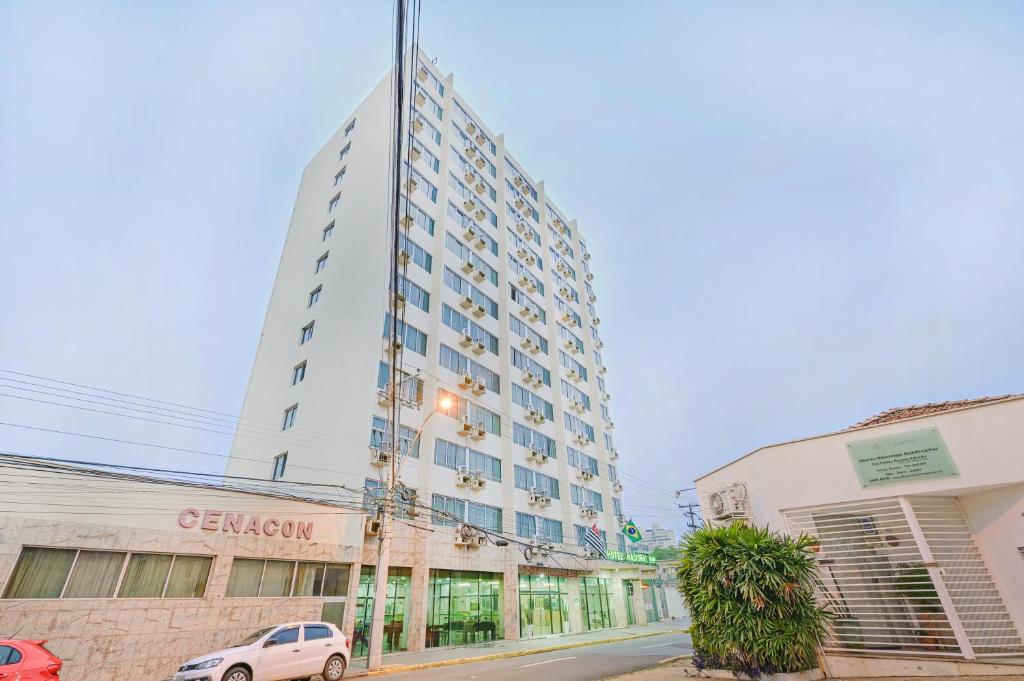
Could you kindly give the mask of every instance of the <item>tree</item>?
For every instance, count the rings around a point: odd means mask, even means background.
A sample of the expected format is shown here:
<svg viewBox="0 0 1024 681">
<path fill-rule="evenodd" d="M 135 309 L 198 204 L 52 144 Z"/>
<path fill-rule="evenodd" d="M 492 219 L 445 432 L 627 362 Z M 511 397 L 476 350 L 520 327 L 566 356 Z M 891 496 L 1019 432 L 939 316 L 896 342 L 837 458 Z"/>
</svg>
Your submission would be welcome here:
<svg viewBox="0 0 1024 681">
<path fill-rule="evenodd" d="M 719 527 L 706 526 L 685 537 L 681 543 L 681 558 L 677 572 L 679 589 L 690 611 L 692 620 L 691 633 L 695 650 L 693 663 L 700 668 L 729 669 L 757 679 L 762 673 L 779 673 L 801 671 L 816 666 L 816 645 L 824 633 L 828 613 L 816 604 L 813 592 L 813 581 L 817 570 L 811 549 L 818 541 L 806 535 L 795 538 L 741 522 Z"/>
<path fill-rule="evenodd" d="M 657 548 L 652 551 L 651 555 L 656 561 L 673 560 L 678 560 L 680 556 L 680 549 L 675 547 L 666 547 L 662 548 Z"/>
</svg>

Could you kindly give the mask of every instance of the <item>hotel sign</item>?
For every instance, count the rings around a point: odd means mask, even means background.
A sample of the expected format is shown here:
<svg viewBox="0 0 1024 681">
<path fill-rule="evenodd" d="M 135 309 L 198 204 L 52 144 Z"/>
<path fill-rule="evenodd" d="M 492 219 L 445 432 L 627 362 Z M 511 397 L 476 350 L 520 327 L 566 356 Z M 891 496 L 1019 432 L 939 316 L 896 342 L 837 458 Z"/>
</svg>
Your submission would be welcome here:
<svg viewBox="0 0 1024 681">
<path fill-rule="evenodd" d="M 610 550 L 606 552 L 606 558 L 611 561 L 653 565 L 657 563 L 650 554 L 644 553 L 623 552 Z"/>
<path fill-rule="evenodd" d="M 188 508 L 181 511 L 178 517 L 178 525 L 185 529 L 199 527 L 202 531 L 231 533 L 241 535 L 293 538 L 300 540 L 312 541 L 313 523 L 293 520 L 280 520 L 274 517 L 262 517 L 258 515 L 248 515 L 217 510 L 199 510 L 195 508 Z"/>
<path fill-rule="evenodd" d="M 912 482 L 957 476 L 959 472 L 937 428 L 930 428 L 870 439 L 847 443 L 847 449 L 862 488 L 907 482 Z"/>
</svg>

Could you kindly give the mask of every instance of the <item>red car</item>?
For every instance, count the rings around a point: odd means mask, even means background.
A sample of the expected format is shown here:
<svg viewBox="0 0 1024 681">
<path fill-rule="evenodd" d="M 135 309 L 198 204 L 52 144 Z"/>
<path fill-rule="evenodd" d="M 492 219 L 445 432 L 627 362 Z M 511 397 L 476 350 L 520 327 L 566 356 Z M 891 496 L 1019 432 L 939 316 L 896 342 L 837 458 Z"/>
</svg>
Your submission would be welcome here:
<svg viewBox="0 0 1024 681">
<path fill-rule="evenodd" d="M 0 681 L 59 681 L 58 673 L 62 666 L 62 661 L 44 647 L 45 640 L 0 640 Z"/>
</svg>

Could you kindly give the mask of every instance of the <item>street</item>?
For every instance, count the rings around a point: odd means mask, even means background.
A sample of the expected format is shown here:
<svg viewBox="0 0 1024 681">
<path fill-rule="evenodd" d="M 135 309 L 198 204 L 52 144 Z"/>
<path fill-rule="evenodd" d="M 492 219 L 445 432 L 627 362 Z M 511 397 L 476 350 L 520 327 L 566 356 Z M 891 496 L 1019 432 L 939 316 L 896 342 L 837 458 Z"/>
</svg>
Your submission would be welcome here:
<svg viewBox="0 0 1024 681">
<path fill-rule="evenodd" d="M 569 649 L 539 654 L 409 672 L 393 675 L 400 681 L 418 681 L 427 679 L 509 681 L 543 678 L 557 678 L 561 681 L 586 681 L 606 678 L 655 666 L 661 660 L 691 652 L 689 635 L 672 633 L 607 644 Z"/>
</svg>

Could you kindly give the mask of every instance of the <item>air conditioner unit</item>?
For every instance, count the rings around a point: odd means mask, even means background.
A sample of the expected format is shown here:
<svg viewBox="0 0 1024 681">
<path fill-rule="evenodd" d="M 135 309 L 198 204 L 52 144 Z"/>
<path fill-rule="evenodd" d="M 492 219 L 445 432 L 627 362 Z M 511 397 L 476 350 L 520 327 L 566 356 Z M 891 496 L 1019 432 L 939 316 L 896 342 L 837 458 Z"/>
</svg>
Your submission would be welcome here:
<svg viewBox="0 0 1024 681">
<path fill-rule="evenodd" d="M 742 483 L 733 483 L 728 486 L 720 489 L 708 495 L 708 504 L 713 520 L 726 520 L 736 518 L 747 518 L 750 514 L 746 484 Z"/>
<path fill-rule="evenodd" d="M 378 404 L 384 408 L 390 407 L 391 403 L 390 388 L 390 384 L 386 384 L 384 388 L 378 391 Z"/>
<path fill-rule="evenodd" d="M 615 482 L 613 485 L 613 490 L 617 493 L 621 493 L 623 490 L 623 485 L 619 482 Z"/>
<path fill-rule="evenodd" d="M 380 534 L 382 524 L 380 520 L 372 519 L 367 519 L 365 526 L 365 534 L 368 536 L 376 536 Z"/>
<path fill-rule="evenodd" d="M 619 454 L 617 450 L 617 449 L 612 448 L 609 452 L 609 458 L 613 460 L 617 460 L 619 458 Z"/>
<path fill-rule="evenodd" d="M 532 339 L 528 337 L 522 337 L 520 341 L 520 346 L 524 349 L 529 350 L 534 343 Z"/>
<path fill-rule="evenodd" d="M 487 186 L 482 182 L 477 182 L 473 187 L 477 194 L 483 195 L 487 189 Z"/>
<path fill-rule="evenodd" d="M 464 148 L 465 155 L 469 158 L 473 158 L 476 156 L 477 152 L 476 148 L 471 144 L 467 144 Z"/>
<path fill-rule="evenodd" d="M 583 260 L 588 261 L 592 258 L 589 252 L 584 252 L 582 255 Z"/>
<path fill-rule="evenodd" d="M 417 161 L 422 157 L 422 153 L 419 147 L 413 145 L 410 149 L 410 154 L 413 161 Z"/>
<path fill-rule="evenodd" d="M 467 274 L 471 274 L 476 268 L 475 264 L 470 260 L 465 260 L 462 265 L 461 268 L 462 271 Z"/>
<path fill-rule="evenodd" d="M 486 141 L 486 137 L 482 133 L 478 131 L 474 139 L 478 145 L 484 145 Z"/>
<path fill-rule="evenodd" d="M 469 373 L 463 374 L 460 380 L 459 387 L 465 389 L 471 388 L 476 383 L 475 379 Z"/>
<path fill-rule="evenodd" d="M 526 234 L 529 229 L 528 225 L 522 220 L 516 220 L 515 225 L 515 229 L 518 233 L 522 234 Z"/>
<path fill-rule="evenodd" d="M 604 421 L 604 425 L 606 430 L 613 430 L 614 428 L 614 422 L 609 419 Z"/>
<path fill-rule="evenodd" d="M 464 309 L 469 309 L 475 306 L 476 304 L 471 297 L 465 296 L 460 302 L 460 306 Z"/>
<path fill-rule="evenodd" d="M 476 471 L 473 477 L 472 482 L 472 486 L 476 489 L 483 489 L 486 485 L 486 480 L 483 475 L 483 471 Z"/>
<path fill-rule="evenodd" d="M 473 135 L 477 131 L 477 127 L 475 123 L 467 120 L 465 127 L 467 134 Z"/>
<path fill-rule="evenodd" d="M 534 379 L 533 383 L 534 387 L 541 387 L 545 384 L 541 374 L 534 375 Z"/>
<path fill-rule="evenodd" d="M 574 441 L 578 444 L 582 446 L 589 444 L 589 440 L 586 436 L 581 433 L 576 433 L 574 439 Z"/>
<path fill-rule="evenodd" d="M 471 183 L 475 182 L 477 178 L 476 174 L 471 165 L 467 164 L 464 169 L 464 173 L 463 177 L 466 183 Z"/>
<path fill-rule="evenodd" d="M 371 447 L 370 452 L 371 463 L 375 466 L 381 466 L 390 465 L 391 461 L 391 452 Z"/>
<path fill-rule="evenodd" d="M 593 281 L 593 275 L 591 272 L 587 272 L 585 276 L 586 280 L 589 282 Z"/>
<path fill-rule="evenodd" d="M 578 353 L 579 349 L 573 339 L 566 339 L 563 343 L 563 347 L 567 350 L 574 353 Z"/>
<path fill-rule="evenodd" d="M 470 197 L 465 199 L 463 203 L 463 207 L 467 212 L 471 212 L 475 210 L 477 206 L 476 201 Z"/>
<path fill-rule="evenodd" d="M 528 384 L 528 385 L 532 385 L 534 381 L 534 374 L 529 371 L 525 371 L 522 376 L 524 382 Z"/>
<path fill-rule="evenodd" d="M 559 261 L 556 266 L 556 270 L 561 273 L 565 275 L 569 274 L 568 268 L 563 262 Z"/>
<path fill-rule="evenodd" d="M 472 312 L 474 316 L 478 317 L 483 317 L 487 312 L 486 308 L 482 305 L 478 304 Z"/>
<path fill-rule="evenodd" d="M 578 469 L 577 474 L 580 480 L 589 481 L 593 480 L 594 475 L 591 471 L 582 469 Z"/>
<path fill-rule="evenodd" d="M 478 250 L 483 250 L 487 247 L 487 243 L 483 237 L 479 237 L 473 242 L 473 246 Z"/>
<path fill-rule="evenodd" d="M 479 340 L 475 340 L 472 348 L 472 352 L 478 355 L 483 354 L 487 349 L 485 344 Z"/>
<path fill-rule="evenodd" d="M 424 122 L 422 117 L 418 116 L 414 118 L 412 126 L 415 132 L 419 132 L 423 130 L 424 126 Z"/>
<path fill-rule="evenodd" d="M 475 432 L 475 425 L 470 421 L 468 417 L 463 417 L 460 426 L 460 433 L 465 435 L 469 435 Z"/>
<path fill-rule="evenodd" d="M 463 525 L 456 529 L 454 541 L 454 545 L 469 548 L 476 548 L 486 544 L 486 536 L 481 534 L 473 528 L 467 525 Z"/>
<path fill-rule="evenodd" d="M 600 325 L 601 321 L 602 320 L 598 317 L 594 317 L 593 322 L 594 325 Z"/>
<path fill-rule="evenodd" d="M 527 455 L 527 459 L 541 464 L 548 462 L 548 454 L 537 449 L 533 447 L 531 447 Z"/>
<path fill-rule="evenodd" d="M 579 400 L 574 400 L 571 405 L 572 410 L 582 414 L 585 410 L 583 402 Z"/>
<path fill-rule="evenodd" d="M 529 319 L 533 313 L 530 307 L 524 305 L 519 311 L 520 316 Z"/>
<path fill-rule="evenodd" d="M 404 308 L 406 303 L 406 299 L 405 295 L 400 292 L 399 293 L 393 294 L 392 297 L 393 300 L 398 309 Z"/>
<path fill-rule="evenodd" d="M 484 382 L 477 380 L 471 388 L 472 392 L 477 395 L 481 395 L 486 394 L 487 388 Z"/>
<path fill-rule="evenodd" d="M 409 262 L 411 258 L 410 254 L 404 250 L 400 250 L 398 256 L 398 262 L 400 266 L 406 266 Z"/>
<path fill-rule="evenodd" d="M 534 505 L 542 505 L 542 500 L 544 497 L 544 495 L 534 489 L 529 492 L 529 504 Z"/>
<path fill-rule="evenodd" d="M 426 97 L 421 91 L 417 90 L 415 97 L 416 105 L 420 107 L 424 106 L 426 103 Z"/>
<path fill-rule="evenodd" d="M 410 211 L 406 211 L 400 221 L 403 227 L 407 228 L 411 228 L 415 223 L 415 217 Z"/>
<path fill-rule="evenodd" d="M 580 510 L 582 516 L 589 519 L 593 519 L 597 517 L 598 513 L 595 507 L 590 505 L 583 505 Z"/>
<path fill-rule="evenodd" d="M 483 169 L 487 163 L 484 157 L 481 155 L 476 158 L 475 163 L 478 169 Z"/>
<path fill-rule="evenodd" d="M 528 275 L 524 274 L 520 276 L 518 281 L 519 285 L 523 287 L 528 287 L 533 281 Z"/>
<path fill-rule="evenodd" d="M 389 352 L 393 351 L 396 354 L 400 353 L 403 346 L 400 340 L 395 340 L 393 344 L 391 340 L 385 341 L 385 349 Z"/>
<path fill-rule="evenodd" d="M 553 221 L 553 224 L 557 229 L 561 229 L 563 227 L 563 223 L 561 219 L 559 217 L 555 217 Z"/>
<path fill-rule="evenodd" d="M 469 241 L 475 240 L 478 236 L 475 230 L 471 227 L 467 227 L 467 228 L 463 233 L 463 238 Z"/>
<path fill-rule="evenodd" d="M 580 373 L 575 369 L 570 369 L 567 374 L 567 377 L 571 380 L 575 382 L 579 382 L 582 378 Z"/>
<path fill-rule="evenodd" d="M 562 321 L 570 328 L 576 326 L 576 320 L 574 315 L 569 312 L 565 312 L 562 317 Z"/>
<path fill-rule="evenodd" d="M 540 318 L 539 314 L 535 311 L 531 310 L 530 317 L 530 321 L 533 322 L 538 322 Z"/>
<path fill-rule="evenodd" d="M 609 401 L 610 399 L 610 394 L 606 392 L 602 392 L 601 395 L 601 400 L 605 402 Z"/>
<path fill-rule="evenodd" d="M 588 293 L 588 299 L 590 303 L 596 303 L 597 299 L 596 295 L 594 293 L 590 293 L 589 295 Z"/>
<path fill-rule="evenodd" d="M 477 268 L 473 275 L 473 279 L 479 283 L 484 281 L 487 276 L 483 270 L 484 269 Z"/>
<path fill-rule="evenodd" d="M 429 74 L 426 68 L 421 66 L 417 71 L 417 78 L 422 82 L 426 82 Z"/>
<path fill-rule="evenodd" d="M 598 368 L 598 373 L 603 376 L 607 373 L 607 367 L 603 365 Z"/>
<path fill-rule="evenodd" d="M 461 331 L 461 335 L 459 343 L 462 347 L 470 347 L 474 343 L 474 339 L 469 333 L 468 329 L 464 329 Z"/>
<path fill-rule="evenodd" d="M 473 216 L 477 221 L 481 221 L 486 218 L 487 214 L 483 209 L 478 207 L 476 211 Z"/>
<path fill-rule="evenodd" d="M 514 202 L 515 207 L 520 210 L 524 210 L 527 205 L 525 201 L 521 196 L 517 196 Z"/>
<path fill-rule="evenodd" d="M 482 422 L 478 422 L 474 427 L 473 431 L 470 436 L 473 440 L 481 440 L 485 438 L 487 434 L 487 430 L 483 426 Z"/>
<path fill-rule="evenodd" d="M 460 467 L 456 473 L 456 486 L 463 487 L 471 486 L 473 483 L 473 478 L 468 469 L 464 467 Z"/>
<path fill-rule="evenodd" d="M 594 343 L 595 348 L 599 349 L 603 349 L 604 348 L 604 344 L 602 340 L 600 339 L 596 339 Z"/>
<path fill-rule="evenodd" d="M 418 182 L 415 177 L 409 176 L 405 183 L 405 188 L 408 194 L 412 194 L 417 190 L 418 186 Z"/>
<path fill-rule="evenodd" d="M 563 255 L 568 255 L 569 251 L 568 245 L 563 242 L 559 242 L 557 250 Z"/>
</svg>

